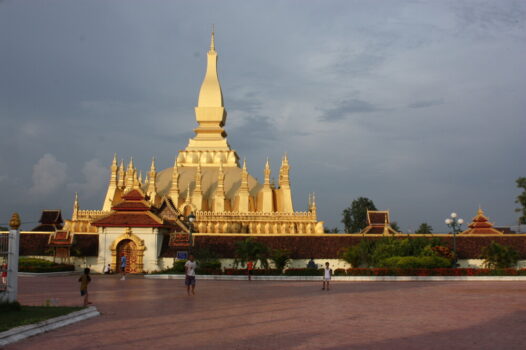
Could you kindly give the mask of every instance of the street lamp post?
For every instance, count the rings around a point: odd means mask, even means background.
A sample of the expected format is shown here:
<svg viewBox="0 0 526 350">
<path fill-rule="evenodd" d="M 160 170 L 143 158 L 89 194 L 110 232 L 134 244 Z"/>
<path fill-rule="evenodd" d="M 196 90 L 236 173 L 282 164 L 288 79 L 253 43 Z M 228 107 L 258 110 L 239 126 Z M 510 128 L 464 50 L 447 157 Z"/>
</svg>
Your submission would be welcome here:
<svg viewBox="0 0 526 350">
<path fill-rule="evenodd" d="M 445 221 L 446 225 L 452 230 L 453 238 L 453 242 L 454 264 L 455 269 L 457 266 L 457 262 L 456 241 L 456 235 L 462 231 L 461 227 L 464 222 L 463 218 L 459 218 L 457 214 L 455 212 L 451 213 L 450 217 L 446 218 Z"/>
</svg>

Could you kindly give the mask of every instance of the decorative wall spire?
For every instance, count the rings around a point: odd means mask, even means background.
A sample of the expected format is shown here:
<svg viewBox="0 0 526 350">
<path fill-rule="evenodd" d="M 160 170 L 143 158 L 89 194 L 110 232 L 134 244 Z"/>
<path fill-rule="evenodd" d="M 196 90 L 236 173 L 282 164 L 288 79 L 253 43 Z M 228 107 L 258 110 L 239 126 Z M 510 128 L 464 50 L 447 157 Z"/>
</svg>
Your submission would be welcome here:
<svg viewBox="0 0 526 350">
<path fill-rule="evenodd" d="M 78 194 L 79 193 L 75 192 L 75 198 L 73 208 L 72 221 L 76 221 L 78 219 L 79 203 L 78 198 Z"/>
<path fill-rule="evenodd" d="M 248 177 L 248 173 L 246 165 L 246 159 L 244 159 L 243 163 L 242 172 L 241 183 L 240 190 L 248 192 L 249 190 Z"/>
<path fill-rule="evenodd" d="M 317 215 L 317 209 L 315 193 L 312 193 L 311 203 L 310 208 L 311 213 L 315 216 Z"/>
<path fill-rule="evenodd" d="M 110 184 L 110 185 L 117 186 L 118 169 L 117 160 L 117 155 L 115 152 L 111 167 Z"/>
<path fill-rule="evenodd" d="M 220 187 L 224 194 L 224 182 L 225 176 L 223 167 L 223 163 L 221 162 L 219 166 L 218 175 L 218 190 Z"/>
<path fill-rule="evenodd" d="M 157 176 L 155 163 L 155 159 L 153 156 L 152 160 L 150 170 L 148 174 L 148 178 L 149 178 L 148 184 L 147 193 L 150 198 L 150 202 L 154 203 L 157 195 L 156 176 Z"/>
<path fill-rule="evenodd" d="M 195 187 L 194 192 L 198 193 L 202 193 L 201 185 L 202 177 L 201 167 L 199 163 L 197 166 L 195 178 Z"/>
<path fill-rule="evenodd" d="M 270 181 L 271 171 L 268 156 L 265 164 L 264 177 L 264 186 L 270 186 Z"/>
<path fill-rule="evenodd" d="M 121 189 L 125 187 L 125 172 L 124 163 L 122 159 L 121 160 L 118 170 L 118 180 L 117 187 Z"/>
<path fill-rule="evenodd" d="M 199 163 L 197 165 L 195 177 L 195 187 L 192 196 L 192 202 L 195 206 L 197 210 L 201 210 L 203 205 L 203 196 L 201 184 L 202 180 L 202 176 L 201 167 Z"/>
<path fill-rule="evenodd" d="M 179 172 L 177 162 L 177 158 L 176 156 L 174 163 L 174 165 L 172 171 L 172 181 L 169 194 L 173 202 L 176 206 L 178 205 L 179 191 L 178 181 L 179 179 Z"/>
<path fill-rule="evenodd" d="M 140 187 L 140 182 L 138 176 L 138 172 L 137 168 L 134 167 L 133 170 L 133 188 L 137 189 L 138 188 Z"/>
<path fill-rule="evenodd" d="M 126 172 L 125 187 L 128 190 L 132 189 L 134 184 L 134 171 L 133 158 L 130 158 L 130 162 L 128 164 Z"/>
<path fill-rule="evenodd" d="M 290 169 L 287 156 L 286 153 L 282 159 L 282 162 L 280 170 L 279 186 L 283 188 L 284 187 L 290 187 L 289 171 Z"/>
<path fill-rule="evenodd" d="M 214 206 L 213 211 L 216 212 L 223 212 L 225 209 L 225 199 L 224 182 L 225 176 L 224 174 L 222 162 L 219 165 L 218 175 L 217 186 L 214 196 Z"/>
</svg>

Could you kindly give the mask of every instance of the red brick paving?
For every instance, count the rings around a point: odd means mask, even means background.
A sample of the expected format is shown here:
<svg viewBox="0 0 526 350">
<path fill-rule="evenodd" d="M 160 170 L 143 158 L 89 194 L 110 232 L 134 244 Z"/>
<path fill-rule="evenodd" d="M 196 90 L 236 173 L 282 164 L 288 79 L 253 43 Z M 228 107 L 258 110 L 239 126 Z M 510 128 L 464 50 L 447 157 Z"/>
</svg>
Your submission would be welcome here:
<svg viewBox="0 0 526 350">
<path fill-rule="evenodd" d="M 117 276 L 94 276 L 89 293 L 102 316 L 72 325 L 10 345 L 4 349 L 128 349 L 406 349 L 526 349 L 526 282 L 336 282 L 330 292 L 321 292 L 321 283 L 274 281 L 198 281 L 195 297 L 187 297 L 182 280 L 148 280 L 138 276 L 121 282 Z M 43 304 L 47 298 L 58 298 L 61 305 L 77 305 L 81 303 L 76 277 L 25 277 L 20 280 L 20 301 L 25 304 Z"/>
</svg>

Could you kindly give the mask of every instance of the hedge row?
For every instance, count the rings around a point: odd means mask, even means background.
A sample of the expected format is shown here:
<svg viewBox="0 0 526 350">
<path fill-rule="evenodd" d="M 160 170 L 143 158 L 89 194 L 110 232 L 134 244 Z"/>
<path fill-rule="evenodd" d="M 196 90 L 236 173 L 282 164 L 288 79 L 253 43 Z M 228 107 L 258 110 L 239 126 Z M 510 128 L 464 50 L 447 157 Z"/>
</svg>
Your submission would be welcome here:
<svg viewBox="0 0 526 350">
<path fill-rule="evenodd" d="M 30 258 L 19 258 L 19 271 L 22 272 L 36 272 L 34 273 L 51 272 L 74 271 L 75 269 L 74 265 L 68 264 L 61 264 L 42 259 Z"/>
<path fill-rule="evenodd" d="M 350 234 L 344 236 L 326 234 L 328 235 L 308 237 L 304 236 L 253 236 L 254 240 L 262 243 L 271 249 L 285 249 L 290 251 L 292 259 L 339 259 L 342 249 L 358 244 L 363 239 L 377 240 L 383 237 L 372 237 Z M 522 235 L 505 235 L 501 236 L 476 237 L 472 236 L 456 236 L 458 259 L 479 259 L 483 248 L 487 246 L 493 241 L 502 245 L 512 247 L 519 252 L 519 259 L 526 259 L 526 237 Z M 231 258 L 235 256 L 235 242 L 246 239 L 246 236 L 194 236 L 196 250 L 205 247 L 217 254 L 217 258 Z M 164 239 L 161 257 L 173 257 L 175 253 L 174 248 L 169 247 L 167 239 Z M 453 238 L 449 236 L 440 236 L 441 245 L 452 248 Z M 399 239 L 414 238 L 415 236 L 402 235 L 394 237 Z"/>
<path fill-rule="evenodd" d="M 378 268 L 360 268 L 340 269 L 342 268 L 333 270 L 333 276 L 526 276 L 526 269 L 488 269 L 466 268 L 445 268 L 423 269 Z M 267 276 L 283 275 L 288 276 L 323 276 L 324 269 L 293 268 L 295 269 L 286 269 L 283 274 L 280 270 L 274 269 L 255 269 L 252 274 L 256 276 L 260 275 Z M 209 269 L 198 269 L 196 273 L 203 275 L 247 275 L 247 269 L 239 269 L 225 268 L 223 272 L 221 269 L 207 270 Z M 160 272 L 153 273 L 174 273 L 167 270 Z M 180 271 L 176 273 L 182 274 Z"/>
</svg>

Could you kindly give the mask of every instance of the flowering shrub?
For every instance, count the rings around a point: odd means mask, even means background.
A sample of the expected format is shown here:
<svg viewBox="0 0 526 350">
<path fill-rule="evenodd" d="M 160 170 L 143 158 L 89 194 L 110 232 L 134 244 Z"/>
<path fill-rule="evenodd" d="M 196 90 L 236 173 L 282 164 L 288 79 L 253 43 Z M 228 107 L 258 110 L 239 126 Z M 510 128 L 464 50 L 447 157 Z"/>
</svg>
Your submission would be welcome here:
<svg viewBox="0 0 526 350">
<path fill-rule="evenodd" d="M 292 268 L 290 269 L 286 269 L 285 271 L 285 275 L 290 276 L 323 276 L 324 270 L 324 269 L 303 268 Z"/>
<path fill-rule="evenodd" d="M 277 269 L 256 269 L 252 270 L 252 275 L 281 275 L 281 270 Z M 247 275 L 248 273 L 247 269 L 241 269 L 225 268 L 224 270 L 224 274 L 227 275 Z"/>
<path fill-rule="evenodd" d="M 346 271 L 348 276 L 526 276 L 526 269 L 488 269 L 466 268 L 435 268 L 431 269 L 415 268 L 403 269 L 399 268 L 351 268 Z"/>
</svg>

